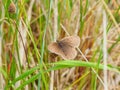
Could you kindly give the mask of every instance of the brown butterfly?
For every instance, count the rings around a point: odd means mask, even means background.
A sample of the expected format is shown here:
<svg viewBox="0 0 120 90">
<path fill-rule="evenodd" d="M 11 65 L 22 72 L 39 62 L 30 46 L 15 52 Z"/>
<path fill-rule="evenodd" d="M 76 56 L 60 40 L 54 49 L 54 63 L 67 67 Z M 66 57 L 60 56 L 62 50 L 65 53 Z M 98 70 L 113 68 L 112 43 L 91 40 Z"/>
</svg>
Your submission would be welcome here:
<svg viewBox="0 0 120 90">
<path fill-rule="evenodd" d="M 52 42 L 52 43 L 48 45 L 48 50 L 51 51 L 51 52 L 61 56 L 63 59 L 74 59 L 76 57 L 77 53 L 78 52 L 74 49 L 77 48 L 79 46 L 80 42 L 80 38 L 77 36 L 70 36 L 66 37 L 58 41 L 57 39 L 57 42 Z"/>
</svg>

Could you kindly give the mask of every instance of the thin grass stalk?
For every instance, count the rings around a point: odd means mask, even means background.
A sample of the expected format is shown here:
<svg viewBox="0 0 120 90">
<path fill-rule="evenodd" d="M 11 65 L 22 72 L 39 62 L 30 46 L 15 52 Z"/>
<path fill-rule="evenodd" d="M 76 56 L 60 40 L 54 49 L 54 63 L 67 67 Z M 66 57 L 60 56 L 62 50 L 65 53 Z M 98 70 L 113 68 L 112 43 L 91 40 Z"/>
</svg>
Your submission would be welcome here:
<svg viewBox="0 0 120 90">
<path fill-rule="evenodd" d="M 107 23 L 107 19 L 105 11 L 103 11 L 103 53 L 104 67 L 104 82 L 105 86 L 104 84 L 104 90 L 108 90 L 108 86 L 107 77 L 107 32 L 106 34 L 107 30 L 106 31 Z"/>
<path fill-rule="evenodd" d="M 2 37 L 3 31 L 2 33 L 3 27 L 3 22 L 0 26 L 0 35 L 1 33 L 0 38 L 0 68 L 1 68 L 3 63 L 2 58 L 2 43 L 3 35 Z M 3 89 L 5 84 L 5 81 L 3 77 L 2 73 L 0 73 L 0 81 L 1 85 L 0 83 L 0 89 Z M 1 13 L 2 11 L 1 19 L 4 18 L 5 14 L 3 3 L 0 7 L 1 7 Z"/>
</svg>

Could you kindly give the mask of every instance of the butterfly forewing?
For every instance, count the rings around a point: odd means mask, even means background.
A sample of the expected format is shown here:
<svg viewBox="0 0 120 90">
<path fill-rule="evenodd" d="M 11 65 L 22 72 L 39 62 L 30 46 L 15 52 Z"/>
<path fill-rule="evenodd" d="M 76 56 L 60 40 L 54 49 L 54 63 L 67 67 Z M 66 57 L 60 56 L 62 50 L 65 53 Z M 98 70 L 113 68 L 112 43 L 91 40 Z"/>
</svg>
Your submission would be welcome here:
<svg viewBox="0 0 120 90">
<path fill-rule="evenodd" d="M 60 55 L 60 56 L 64 54 L 58 44 L 59 43 L 53 42 L 52 43 L 48 45 L 48 50 L 52 52 L 53 53 Z"/>
<path fill-rule="evenodd" d="M 80 38 L 77 36 L 70 36 L 66 37 L 59 41 L 73 47 L 78 47 L 80 43 Z"/>
</svg>

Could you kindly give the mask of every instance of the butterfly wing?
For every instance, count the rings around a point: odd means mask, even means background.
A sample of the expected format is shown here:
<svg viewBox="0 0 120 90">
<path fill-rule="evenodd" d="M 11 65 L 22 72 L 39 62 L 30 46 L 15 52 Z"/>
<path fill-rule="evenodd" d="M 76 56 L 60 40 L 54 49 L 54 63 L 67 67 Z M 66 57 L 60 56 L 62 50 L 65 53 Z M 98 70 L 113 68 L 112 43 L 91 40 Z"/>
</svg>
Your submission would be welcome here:
<svg viewBox="0 0 120 90">
<path fill-rule="evenodd" d="M 62 43 L 64 43 L 72 47 L 78 47 L 80 43 L 80 39 L 79 36 L 70 36 L 66 37 L 59 41 Z"/>
<path fill-rule="evenodd" d="M 74 59 L 76 57 L 77 53 L 77 50 L 76 52 L 75 48 L 72 47 L 63 43 L 61 47 L 60 47 L 58 43 L 54 42 L 48 45 L 48 50 L 52 52 L 53 53 L 60 55 L 63 59 Z"/>
<path fill-rule="evenodd" d="M 77 51 L 75 50 L 76 49 L 68 45 L 64 45 L 64 46 L 65 47 L 61 48 L 63 53 L 64 53 L 62 56 L 63 59 L 74 59 L 77 55 Z"/>
<path fill-rule="evenodd" d="M 61 56 L 64 55 L 64 54 L 59 46 L 56 42 L 52 42 L 52 43 L 48 45 L 48 50 L 53 53 L 57 54 Z"/>
</svg>

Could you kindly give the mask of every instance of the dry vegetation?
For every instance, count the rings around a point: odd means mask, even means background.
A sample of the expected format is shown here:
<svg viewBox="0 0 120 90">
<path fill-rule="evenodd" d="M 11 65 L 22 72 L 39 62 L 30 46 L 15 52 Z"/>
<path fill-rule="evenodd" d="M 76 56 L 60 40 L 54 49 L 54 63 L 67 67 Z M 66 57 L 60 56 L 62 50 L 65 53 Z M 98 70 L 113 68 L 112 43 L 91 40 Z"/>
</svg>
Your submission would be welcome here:
<svg viewBox="0 0 120 90">
<path fill-rule="evenodd" d="M 7 90 L 17 90 L 21 89 L 24 90 L 55 90 L 104 90 L 107 86 L 108 90 L 120 90 L 120 29 L 119 25 L 120 21 L 120 0 L 12 0 L 0 0 L 0 90 L 6 89 Z M 52 42 L 63 38 L 70 35 L 78 35 L 80 38 L 80 45 L 77 49 L 78 53 L 76 58 L 73 60 L 64 60 L 59 56 L 57 56 L 49 51 L 47 47 Z M 104 72 L 105 67 L 104 66 L 106 60 L 107 62 L 107 74 L 106 79 L 104 79 Z M 106 84 L 104 80 L 108 81 Z"/>
</svg>

